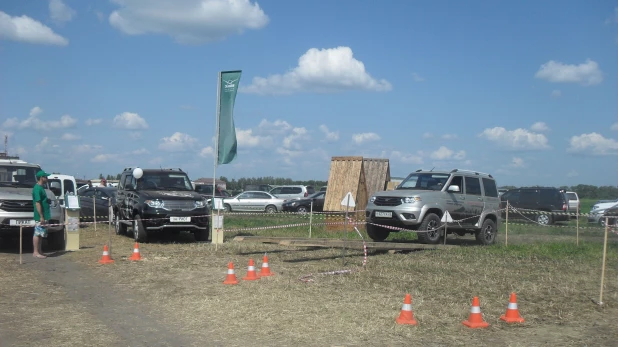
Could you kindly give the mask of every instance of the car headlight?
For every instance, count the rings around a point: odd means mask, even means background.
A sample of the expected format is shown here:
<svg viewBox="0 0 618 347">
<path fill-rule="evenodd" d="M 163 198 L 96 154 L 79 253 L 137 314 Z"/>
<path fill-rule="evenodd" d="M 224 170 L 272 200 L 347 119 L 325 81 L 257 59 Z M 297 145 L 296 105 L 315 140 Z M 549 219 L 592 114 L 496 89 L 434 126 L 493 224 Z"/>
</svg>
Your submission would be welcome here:
<svg viewBox="0 0 618 347">
<path fill-rule="evenodd" d="M 370 203 L 373 203 L 376 199 L 375 195 L 374 197 L 373 195 L 369 200 Z"/>
<path fill-rule="evenodd" d="M 206 206 L 206 204 L 205 200 L 196 200 L 194 203 L 195 207 L 198 208 L 202 208 Z"/>
<path fill-rule="evenodd" d="M 145 203 L 146 204 L 150 207 L 155 208 L 163 208 L 164 206 L 164 202 L 160 200 L 146 200 Z"/>
<path fill-rule="evenodd" d="M 420 202 L 421 200 L 421 198 L 419 197 L 406 197 L 402 199 L 404 203 L 411 203 Z"/>
</svg>

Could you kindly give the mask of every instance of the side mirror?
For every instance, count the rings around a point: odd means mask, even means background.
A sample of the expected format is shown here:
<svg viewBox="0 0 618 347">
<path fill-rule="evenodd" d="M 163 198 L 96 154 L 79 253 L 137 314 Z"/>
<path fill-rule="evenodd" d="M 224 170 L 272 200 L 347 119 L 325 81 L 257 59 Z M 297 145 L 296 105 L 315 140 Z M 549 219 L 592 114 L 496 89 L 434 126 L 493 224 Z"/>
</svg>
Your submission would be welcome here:
<svg viewBox="0 0 618 347">
<path fill-rule="evenodd" d="M 452 185 L 448 187 L 448 191 L 451 192 L 460 192 L 460 187 L 457 185 Z"/>
<path fill-rule="evenodd" d="M 134 185 L 129 183 L 129 184 L 126 185 L 125 189 L 128 190 L 135 190 L 135 186 Z"/>
</svg>

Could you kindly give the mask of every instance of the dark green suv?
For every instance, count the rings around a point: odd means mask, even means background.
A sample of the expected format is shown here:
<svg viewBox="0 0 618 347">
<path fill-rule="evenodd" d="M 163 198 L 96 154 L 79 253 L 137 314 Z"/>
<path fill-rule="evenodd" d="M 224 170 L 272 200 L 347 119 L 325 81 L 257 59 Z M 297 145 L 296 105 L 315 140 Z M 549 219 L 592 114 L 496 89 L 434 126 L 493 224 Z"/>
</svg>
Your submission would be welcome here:
<svg viewBox="0 0 618 347">
<path fill-rule="evenodd" d="M 113 207 L 113 215 L 117 235 L 126 233 L 128 226 L 132 226 L 134 239 L 138 242 L 146 242 L 150 233 L 169 231 L 176 234 L 184 230 L 193 233 L 196 241 L 207 241 L 209 237 L 209 210 L 204 197 L 194 191 L 190 180 L 186 173 L 180 169 L 153 169 L 125 168 L 122 172 L 116 195 L 116 201 Z"/>
</svg>

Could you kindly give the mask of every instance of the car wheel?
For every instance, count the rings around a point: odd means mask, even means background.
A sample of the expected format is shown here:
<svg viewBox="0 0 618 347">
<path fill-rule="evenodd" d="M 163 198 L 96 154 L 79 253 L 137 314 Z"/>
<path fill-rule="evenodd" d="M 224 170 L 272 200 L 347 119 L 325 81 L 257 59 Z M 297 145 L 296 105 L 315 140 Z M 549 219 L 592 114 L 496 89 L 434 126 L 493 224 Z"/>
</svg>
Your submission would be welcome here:
<svg viewBox="0 0 618 347">
<path fill-rule="evenodd" d="M 115 231 L 117 235 L 122 235 L 126 234 L 127 226 L 126 224 L 120 222 L 120 218 L 119 214 L 115 214 L 114 216 L 115 226 Z"/>
<path fill-rule="evenodd" d="M 301 213 L 308 213 L 309 211 L 309 209 L 305 206 L 302 205 L 300 206 L 296 209 L 296 212 Z"/>
<path fill-rule="evenodd" d="M 48 247 L 52 250 L 65 250 L 66 246 L 65 239 L 65 231 L 63 227 L 63 230 L 51 233 L 49 233 L 47 239 L 47 243 Z"/>
<path fill-rule="evenodd" d="M 265 208 L 265 212 L 268 213 L 275 213 L 277 212 L 277 208 L 273 205 L 269 205 Z"/>
<path fill-rule="evenodd" d="M 489 219 L 485 219 L 480 230 L 477 231 L 475 235 L 476 236 L 476 240 L 479 244 L 484 245 L 490 245 L 495 243 L 497 234 L 496 225 L 493 220 Z"/>
<path fill-rule="evenodd" d="M 441 224 L 440 218 L 435 213 L 430 213 L 425 216 L 418 230 L 418 238 L 421 243 L 430 244 L 436 244 L 440 242 L 441 236 L 440 224 Z"/>
<path fill-rule="evenodd" d="M 135 215 L 133 225 L 133 235 L 136 242 L 138 242 L 142 243 L 147 241 L 147 233 L 143 225 L 140 215 Z"/>
<path fill-rule="evenodd" d="M 389 236 L 390 232 L 388 229 L 378 226 L 370 224 L 366 224 L 366 230 L 369 237 L 374 241 L 378 242 L 383 241 Z"/>
<path fill-rule="evenodd" d="M 545 214 L 540 214 L 536 216 L 536 222 L 541 225 L 548 225 L 552 224 L 552 217 L 550 214 L 544 213 Z"/>
<path fill-rule="evenodd" d="M 224 211 L 227 212 L 231 212 L 232 210 L 230 205 L 229 204 L 225 204 L 224 207 Z"/>
</svg>

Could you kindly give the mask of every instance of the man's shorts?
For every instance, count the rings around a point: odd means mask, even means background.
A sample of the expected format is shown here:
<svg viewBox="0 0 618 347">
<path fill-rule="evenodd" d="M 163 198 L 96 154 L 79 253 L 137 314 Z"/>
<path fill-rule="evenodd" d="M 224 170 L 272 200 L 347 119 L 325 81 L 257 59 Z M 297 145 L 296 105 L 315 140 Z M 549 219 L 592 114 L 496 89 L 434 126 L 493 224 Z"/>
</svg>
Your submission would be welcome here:
<svg viewBox="0 0 618 347">
<path fill-rule="evenodd" d="M 48 231 L 46 227 L 40 226 L 42 225 L 38 222 L 36 222 L 35 225 L 34 232 L 34 236 L 38 236 L 43 238 L 47 238 L 48 234 Z"/>
</svg>

